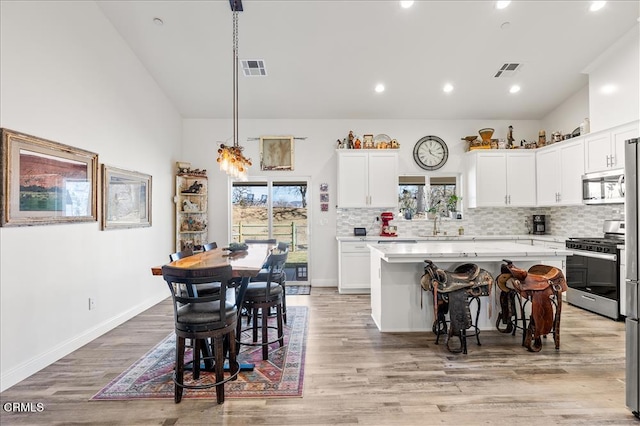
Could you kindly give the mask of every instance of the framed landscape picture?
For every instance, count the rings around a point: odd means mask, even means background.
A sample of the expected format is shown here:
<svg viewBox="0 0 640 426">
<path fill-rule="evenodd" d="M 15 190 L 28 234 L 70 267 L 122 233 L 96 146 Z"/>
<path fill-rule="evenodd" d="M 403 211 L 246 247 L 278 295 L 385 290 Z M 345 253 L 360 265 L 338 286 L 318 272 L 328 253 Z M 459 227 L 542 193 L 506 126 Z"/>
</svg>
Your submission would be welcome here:
<svg viewBox="0 0 640 426">
<path fill-rule="evenodd" d="M 152 176 L 145 174 L 109 166 L 102 164 L 102 205 L 101 226 L 103 230 L 143 227 L 151 227 L 151 190 Z"/>
<path fill-rule="evenodd" d="M 98 154 L 11 130 L 0 128 L 2 143 L 0 157 L 2 165 L 2 186 L 0 190 L 0 226 L 25 226 L 94 221 L 97 221 L 97 190 Z"/>
<path fill-rule="evenodd" d="M 290 171 L 294 170 L 294 136 L 266 136 L 260 138 L 260 158 L 261 170 L 286 170 Z"/>
</svg>

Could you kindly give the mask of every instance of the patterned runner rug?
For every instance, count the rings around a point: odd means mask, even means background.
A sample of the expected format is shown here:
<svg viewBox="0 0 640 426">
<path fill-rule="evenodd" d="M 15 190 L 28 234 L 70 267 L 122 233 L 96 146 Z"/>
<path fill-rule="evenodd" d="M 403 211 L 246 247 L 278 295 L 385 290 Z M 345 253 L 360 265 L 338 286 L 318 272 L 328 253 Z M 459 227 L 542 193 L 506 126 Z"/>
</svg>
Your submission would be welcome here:
<svg viewBox="0 0 640 426">
<path fill-rule="evenodd" d="M 307 285 L 294 285 L 286 284 L 285 289 L 286 294 L 289 295 L 310 295 L 311 286 Z"/>
<path fill-rule="evenodd" d="M 268 361 L 263 361 L 260 346 L 256 347 L 241 345 L 241 351 L 238 357 L 239 363 L 252 363 L 256 366 L 253 371 L 240 371 L 237 380 L 225 383 L 225 398 L 263 398 L 302 397 L 304 368 L 308 322 L 308 308 L 303 306 L 287 306 L 287 322 L 285 326 L 284 346 L 280 348 L 277 342 L 270 345 Z M 164 399 L 174 399 L 173 369 L 175 362 L 175 333 L 171 334 L 91 398 L 93 400 Z M 184 390 L 183 398 L 215 399 L 215 387 L 203 390 Z M 203 372 L 199 383 L 211 383 L 215 382 L 213 373 Z M 244 332 L 243 340 L 251 339 L 250 332 Z M 275 325 L 275 317 L 269 319 L 269 325 Z M 185 372 L 185 382 L 191 375 Z M 243 316 L 243 329 L 247 318 Z M 186 356 L 191 359 L 190 351 Z"/>
</svg>

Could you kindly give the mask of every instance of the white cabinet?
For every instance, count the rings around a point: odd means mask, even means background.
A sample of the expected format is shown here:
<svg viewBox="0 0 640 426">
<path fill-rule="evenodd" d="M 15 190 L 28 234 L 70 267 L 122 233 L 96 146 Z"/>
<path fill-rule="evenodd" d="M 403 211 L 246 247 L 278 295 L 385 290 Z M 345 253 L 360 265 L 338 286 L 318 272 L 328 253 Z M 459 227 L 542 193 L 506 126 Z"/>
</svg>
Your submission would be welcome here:
<svg viewBox="0 0 640 426">
<path fill-rule="evenodd" d="M 348 242 L 338 242 L 339 248 L 339 281 L 338 288 L 340 293 L 369 293 L 371 288 L 370 279 L 370 251 L 365 240 L 357 242 L 350 241 Z"/>
<path fill-rule="evenodd" d="M 597 172 L 624 168 L 624 141 L 631 138 L 638 136 L 638 122 L 625 125 L 611 129 L 586 135 L 584 138 L 585 152 L 585 172 Z"/>
<path fill-rule="evenodd" d="M 178 175 L 176 178 L 176 195 L 174 200 L 176 204 L 176 251 L 180 251 L 191 248 L 195 251 L 202 251 L 204 244 L 208 243 L 207 238 L 207 224 L 208 220 L 207 205 L 208 181 L 206 176 L 196 175 Z"/>
<path fill-rule="evenodd" d="M 584 146 L 582 140 L 564 142 L 536 150 L 537 206 L 582 205 L 582 183 L 581 179 L 584 172 Z"/>
<path fill-rule="evenodd" d="M 535 151 L 473 151 L 468 154 L 468 196 L 469 207 L 536 206 Z"/>
<path fill-rule="evenodd" d="M 339 208 L 360 207 L 380 207 L 385 208 L 396 207 L 398 203 L 398 156 L 396 150 L 338 150 L 338 199 L 337 203 Z"/>
</svg>

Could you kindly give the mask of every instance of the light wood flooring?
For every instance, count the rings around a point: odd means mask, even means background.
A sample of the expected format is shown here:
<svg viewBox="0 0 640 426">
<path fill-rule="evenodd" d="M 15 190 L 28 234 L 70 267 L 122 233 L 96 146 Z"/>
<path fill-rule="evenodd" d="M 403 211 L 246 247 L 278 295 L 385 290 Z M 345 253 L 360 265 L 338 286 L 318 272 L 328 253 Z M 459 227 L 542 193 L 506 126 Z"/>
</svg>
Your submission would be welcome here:
<svg viewBox="0 0 640 426">
<path fill-rule="evenodd" d="M 468 355 L 449 353 L 443 344 L 436 345 L 433 333 L 379 333 L 370 316 L 368 295 L 339 295 L 335 289 L 313 288 L 311 296 L 288 296 L 288 305 L 308 305 L 310 309 L 303 398 L 265 399 L 228 399 L 220 406 L 213 400 L 183 400 L 179 405 L 170 400 L 89 401 L 90 397 L 155 345 L 173 329 L 171 303 L 164 302 L 152 308 L 1 394 L 1 402 L 43 402 L 46 409 L 41 413 L 9 414 L 0 410 L 0 424 L 47 425 L 111 424 L 180 425 L 206 424 L 335 425 L 421 425 L 528 424 L 640 425 L 624 405 L 624 324 L 563 304 L 563 310 L 560 351 L 555 351 L 550 337 L 540 353 L 529 353 L 520 344 L 521 338 L 490 331 L 482 331 L 480 347 L 470 338 Z"/>
</svg>

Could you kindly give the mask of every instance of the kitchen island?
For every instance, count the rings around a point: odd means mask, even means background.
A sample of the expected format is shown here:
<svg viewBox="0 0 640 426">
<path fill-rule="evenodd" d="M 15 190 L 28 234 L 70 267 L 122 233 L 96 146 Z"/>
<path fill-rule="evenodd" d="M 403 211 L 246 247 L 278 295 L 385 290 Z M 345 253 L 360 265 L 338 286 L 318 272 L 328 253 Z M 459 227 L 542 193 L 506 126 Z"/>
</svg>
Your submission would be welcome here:
<svg viewBox="0 0 640 426">
<path fill-rule="evenodd" d="M 424 271 L 424 260 L 429 259 L 442 269 L 451 270 L 463 263 L 474 263 L 490 272 L 495 279 L 500 272 L 500 267 L 503 259 L 509 259 L 518 267 L 526 269 L 535 264 L 545 264 L 559 267 L 564 270 L 566 257 L 572 253 L 566 250 L 525 245 L 510 242 L 472 241 L 440 241 L 409 244 L 369 244 L 371 276 L 371 300 L 372 318 L 381 332 L 420 332 L 432 330 L 433 316 L 432 293 L 423 291 L 420 285 L 420 279 Z M 491 297 L 481 297 L 481 309 L 478 327 L 483 330 L 494 329 L 498 311 L 493 293 Z M 489 316 L 489 302 L 493 305 Z"/>
</svg>

